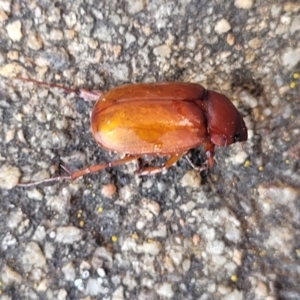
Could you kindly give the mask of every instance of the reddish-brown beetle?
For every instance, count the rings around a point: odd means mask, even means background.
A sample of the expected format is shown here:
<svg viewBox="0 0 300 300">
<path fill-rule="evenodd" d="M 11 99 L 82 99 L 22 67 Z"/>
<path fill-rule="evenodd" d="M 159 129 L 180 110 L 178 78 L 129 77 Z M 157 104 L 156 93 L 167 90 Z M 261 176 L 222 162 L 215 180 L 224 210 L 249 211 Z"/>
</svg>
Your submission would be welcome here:
<svg viewBox="0 0 300 300">
<path fill-rule="evenodd" d="M 241 115 L 227 97 L 219 93 L 205 89 L 201 85 L 192 83 L 168 83 L 138 84 L 130 84 L 117 87 L 105 93 L 82 90 L 78 91 L 80 95 L 84 95 L 97 101 L 92 111 L 91 122 L 92 132 L 96 141 L 102 148 L 127 154 L 124 158 L 116 161 L 88 167 L 73 173 L 62 167 L 67 171 L 68 175 L 51 178 L 35 182 L 22 183 L 18 186 L 31 186 L 46 182 L 58 181 L 64 179 L 75 179 L 87 174 L 118 165 L 137 159 L 146 154 L 170 157 L 163 166 L 142 168 L 137 171 L 141 174 L 153 174 L 164 170 L 172 165 L 191 149 L 204 145 L 207 158 L 207 167 L 211 168 L 213 164 L 214 150 L 215 146 L 227 146 L 238 141 L 247 141 L 247 129 Z M 29 79 L 19 79 L 53 87 L 59 87 L 71 92 L 75 90 L 59 86 L 55 84 L 49 84 Z"/>
</svg>

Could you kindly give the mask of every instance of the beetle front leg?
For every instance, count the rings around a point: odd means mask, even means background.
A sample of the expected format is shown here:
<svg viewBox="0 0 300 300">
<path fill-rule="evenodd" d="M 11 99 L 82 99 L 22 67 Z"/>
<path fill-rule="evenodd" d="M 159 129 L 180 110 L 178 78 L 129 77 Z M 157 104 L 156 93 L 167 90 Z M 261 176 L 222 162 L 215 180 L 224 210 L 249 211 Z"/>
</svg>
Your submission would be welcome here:
<svg viewBox="0 0 300 300">
<path fill-rule="evenodd" d="M 208 171 L 209 167 L 208 164 L 208 160 L 206 159 L 204 163 L 200 166 L 195 165 L 187 155 L 185 155 L 185 157 L 188 162 L 193 169 L 200 172 L 207 171 Z"/>
<path fill-rule="evenodd" d="M 157 167 L 145 167 L 139 168 L 136 172 L 137 174 L 142 175 L 151 175 L 163 172 L 165 170 L 170 167 L 174 164 L 181 158 L 184 153 L 179 154 L 173 155 L 172 155 L 163 166 Z"/>
<path fill-rule="evenodd" d="M 210 142 L 206 142 L 204 145 L 204 147 L 207 159 L 208 168 L 211 169 L 213 167 L 214 161 L 215 146 L 214 144 Z"/>
</svg>

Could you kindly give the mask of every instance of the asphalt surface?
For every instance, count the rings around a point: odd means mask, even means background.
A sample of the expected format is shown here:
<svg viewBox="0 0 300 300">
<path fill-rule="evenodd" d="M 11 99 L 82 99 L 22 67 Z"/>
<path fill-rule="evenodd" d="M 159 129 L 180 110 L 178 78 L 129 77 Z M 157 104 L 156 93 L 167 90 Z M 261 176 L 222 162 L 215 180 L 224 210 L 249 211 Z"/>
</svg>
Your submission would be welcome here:
<svg viewBox="0 0 300 300">
<path fill-rule="evenodd" d="M 227 1 L 223 4 L 219 1 L 114 1 L 5 1 L 0 2 L 0 202 L 0 283 L 1 299 L 244 299 L 300 299 L 300 117 L 300 1 Z M 26 188 L 16 186 L 18 181 L 26 182 L 64 174 L 61 164 L 73 170 L 98 163 L 113 161 L 121 156 L 97 147 L 90 130 L 90 115 L 93 105 L 72 93 L 17 80 L 17 76 L 59 84 L 67 87 L 106 91 L 123 83 L 172 81 L 195 82 L 227 95 L 243 115 L 248 128 L 249 141 L 216 149 L 215 166 L 206 175 L 195 172 L 184 157 L 166 172 L 151 176 L 139 176 L 135 174 L 138 164 L 134 162 L 92 174 L 71 182 L 67 180 Z M 189 156 L 195 164 L 202 164 L 205 158 L 203 148 L 192 150 Z M 160 165 L 165 158 L 148 158 L 145 163 Z"/>
</svg>

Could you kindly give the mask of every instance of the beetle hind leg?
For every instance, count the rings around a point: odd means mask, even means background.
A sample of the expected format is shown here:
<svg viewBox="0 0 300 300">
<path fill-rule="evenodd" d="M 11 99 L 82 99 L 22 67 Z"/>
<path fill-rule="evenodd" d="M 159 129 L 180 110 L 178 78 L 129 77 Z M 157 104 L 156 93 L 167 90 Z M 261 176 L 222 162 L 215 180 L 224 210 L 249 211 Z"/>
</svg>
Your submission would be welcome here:
<svg viewBox="0 0 300 300">
<path fill-rule="evenodd" d="M 68 174 L 66 175 L 65 175 L 54 177 L 43 179 L 38 181 L 28 182 L 21 182 L 17 184 L 17 186 L 22 187 L 31 187 L 46 183 L 59 182 L 59 181 L 68 180 L 74 180 L 88 174 L 98 172 L 107 168 L 113 167 L 116 166 L 121 165 L 139 158 L 140 156 L 141 155 L 132 156 L 134 155 L 130 156 L 125 156 L 124 158 L 114 161 L 108 163 L 104 163 L 96 165 L 93 165 L 77 171 L 73 172 L 64 166 L 60 167 Z"/>
<path fill-rule="evenodd" d="M 128 155 L 121 159 L 107 163 L 97 164 L 99 165 L 93 165 L 80 170 L 74 172 L 70 174 L 71 179 L 74 180 L 88 174 L 98 172 L 107 168 L 109 168 L 124 164 L 137 159 L 141 156 L 139 155 Z"/>
<path fill-rule="evenodd" d="M 165 170 L 170 167 L 174 164 L 181 158 L 184 153 L 182 153 L 180 154 L 172 155 L 166 162 L 166 163 L 161 166 L 151 167 L 140 167 L 136 172 L 137 174 L 142 175 L 151 175 L 163 172 Z"/>
</svg>

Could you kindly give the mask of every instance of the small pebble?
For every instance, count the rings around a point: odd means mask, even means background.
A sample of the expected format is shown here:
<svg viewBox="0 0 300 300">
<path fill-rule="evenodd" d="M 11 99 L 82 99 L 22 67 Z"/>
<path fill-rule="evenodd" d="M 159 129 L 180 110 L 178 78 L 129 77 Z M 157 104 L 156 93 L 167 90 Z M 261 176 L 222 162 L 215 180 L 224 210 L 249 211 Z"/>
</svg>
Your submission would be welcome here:
<svg viewBox="0 0 300 300">
<path fill-rule="evenodd" d="M 285 48 L 281 57 L 282 63 L 287 69 L 291 70 L 297 65 L 300 60 L 300 48 L 293 49 L 291 48 Z"/>
<path fill-rule="evenodd" d="M 1 23 L 7 20 L 8 18 L 8 16 L 4 11 L 0 10 L 0 21 Z"/>
<path fill-rule="evenodd" d="M 253 0 L 235 0 L 234 4 L 237 8 L 244 9 L 249 9 L 251 8 L 253 4 Z"/>
<path fill-rule="evenodd" d="M 241 100 L 245 103 L 245 105 L 249 106 L 251 108 L 256 108 L 258 104 L 258 100 L 247 91 L 245 90 L 243 90 L 240 94 L 240 96 L 239 94 Z"/>
<path fill-rule="evenodd" d="M 166 45 L 162 45 L 160 46 L 159 46 L 153 49 L 153 52 L 155 56 L 160 56 L 164 58 L 165 58 L 169 57 L 171 53 L 171 49 L 170 46 Z"/>
<path fill-rule="evenodd" d="M 16 42 L 20 41 L 23 36 L 21 30 L 22 23 L 18 20 L 12 22 L 7 24 L 6 26 L 6 30 L 10 39 L 14 42 Z"/>
<path fill-rule="evenodd" d="M 251 39 L 248 43 L 249 47 L 250 47 L 255 50 L 259 49 L 261 47 L 262 41 L 260 38 L 255 38 Z"/>
<path fill-rule="evenodd" d="M 219 20 L 216 24 L 214 28 L 215 30 L 218 34 L 222 34 L 229 31 L 231 28 L 230 24 L 229 23 L 226 19 L 223 19 Z"/>
<path fill-rule="evenodd" d="M 191 170 L 191 171 L 186 172 L 184 176 L 182 177 L 181 182 L 180 180 L 182 186 L 185 187 L 199 188 L 201 184 L 201 179 L 200 172 L 195 170 Z"/>
<path fill-rule="evenodd" d="M 62 271 L 64 275 L 65 279 L 65 280 L 69 281 L 73 281 L 75 280 L 76 272 L 74 266 L 72 262 L 70 262 L 66 264 L 62 267 Z"/>
<path fill-rule="evenodd" d="M 4 189 L 11 189 L 15 187 L 19 181 L 21 174 L 20 170 L 16 167 L 11 166 L 6 164 L 5 164 L 0 167 L 0 187 Z"/>
<path fill-rule="evenodd" d="M 161 250 L 162 246 L 160 242 L 156 241 L 153 241 L 149 242 L 145 242 L 141 245 L 138 245 L 137 250 L 138 253 L 142 253 L 149 254 L 154 256 L 158 255 Z"/>
<path fill-rule="evenodd" d="M 235 36 L 232 34 L 228 34 L 227 38 L 226 39 L 227 43 L 231 46 L 234 45 L 235 40 Z"/>
<path fill-rule="evenodd" d="M 97 279 L 95 278 L 89 278 L 86 284 L 85 293 L 86 294 L 92 296 L 96 296 L 100 294 L 104 294 L 105 292 L 105 288 L 101 285 L 99 283 Z"/>
<path fill-rule="evenodd" d="M 130 14 L 135 14 L 139 12 L 144 9 L 145 4 L 146 5 L 144 1 L 142 0 L 137 0 L 133 1 L 127 1 L 128 3 L 128 10 Z"/>
<path fill-rule="evenodd" d="M 290 33 L 293 34 L 297 31 L 300 31 L 300 15 L 296 16 L 295 16 L 290 27 Z"/>
<path fill-rule="evenodd" d="M 174 291 L 172 289 L 172 285 L 169 283 L 166 282 L 164 283 L 160 285 L 159 285 L 155 288 L 157 292 L 157 294 L 163 298 L 167 298 L 169 299 L 173 297 L 174 293 Z"/>
<path fill-rule="evenodd" d="M 98 268 L 97 271 L 98 275 L 103 278 L 106 276 L 105 270 L 102 268 Z"/>
<path fill-rule="evenodd" d="M 33 50 L 39 50 L 43 47 L 43 43 L 41 39 L 37 34 L 31 33 L 30 33 L 27 39 L 28 47 L 32 49 Z"/>
<path fill-rule="evenodd" d="M 113 261 L 112 255 L 113 254 L 106 249 L 107 248 L 102 247 L 98 247 L 94 252 L 92 258 L 91 264 L 94 269 L 97 270 L 100 268 L 102 268 L 104 266 L 111 269 Z"/>
<path fill-rule="evenodd" d="M 56 231 L 56 234 L 55 241 L 59 243 L 66 244 L 71 244 L 80 241 L 82 238 L 82 234 L 81 230 L 76 227 L 72 226 L 67 226 L 63 227 L 58 227 Z"/>
<path fill-rule="evenodd" d="M 57 295 L 57 300 L 66 300 L 68 295 L 68 293 L 66 289 L 60 289 Z"/>
<path fill-rule="evenodd" d="M 108 198 L 112 198 L 112 197 L 115 193 L 117 189 L 116 185 L 112 184 L 108 184 L 104 185 L 101 189 L 101 193 L 104 197 Z"/>
<path fill-rule="evenodd" d="M 29 242 L 26 246 L 25 251 L 21 259 L 22 260 L 22 264 L 25 271 L 25 272 L 29 272 L 34 269 L 37 268 L 41 268 L 46 265 L 46 260 L 44 255 L 40 247 L 37 243 L 33 242 Z"/>
<path fill-rule="evenodd" d="M 113 292 L 112 296 L 112 300 L 122 300 L 126 299 L 124 297 L 124 288 L 121 286 L 120 286 Z"/>
<path fill-rule="evenodd" d="M 23 279 L 22 280 L 22 276 L 11 268 L 7 266 L 5 266 L 2 268 L 1 275 L 1 280 L 3 284 L 7 286 L 14 283 L 17 284 L 21 284 Z"/>
<path fill-rule="evenodd" d="M 225 295 L 222 299 L 225 300 L 242 300 L 244 299 L 243 292 L 238 290 L 233 290 L 233 291 Z"/>
<path fill-rule="evenodd" d="M 256 288 L 255 289 L 255 294 L 259 296 L 260 297 L 264 297 L 268 296 L 268 287 L 265 282 L 259 281 Z"/>
<path fill-rule="evenodd" d="M 79 291 L 83 291 L 84 289 L 84 284 L 82 279 L 77 279 L 74 281 L 74 285 Z"/>
<path fill-rule="evenodd" d="M 232 164 L 236 165 L 240 165 L 244 163 L 246 160 L 248 156 L 248 153 L 246 151 L 242 150 L 240 151 L 239 151 L 234 154 L 230 155 L 229 160 L 230 160 Z"/>
</svg>

